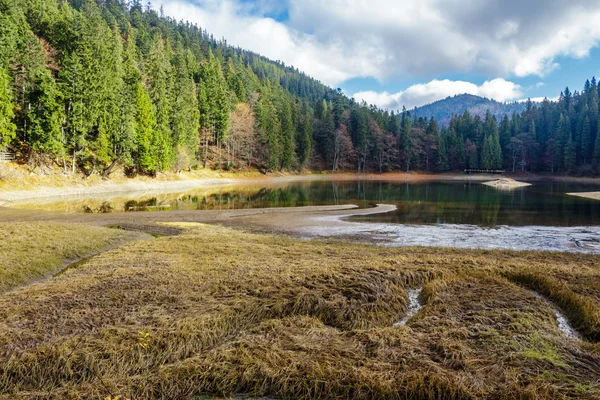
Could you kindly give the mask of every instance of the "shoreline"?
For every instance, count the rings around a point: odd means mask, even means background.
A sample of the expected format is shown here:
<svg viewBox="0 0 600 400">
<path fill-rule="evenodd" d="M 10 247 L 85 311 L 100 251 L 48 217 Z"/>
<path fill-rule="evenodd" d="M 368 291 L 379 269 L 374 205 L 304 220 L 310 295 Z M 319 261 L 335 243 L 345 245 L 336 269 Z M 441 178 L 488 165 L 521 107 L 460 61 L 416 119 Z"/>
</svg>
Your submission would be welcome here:
<svg viewBox="0 0 600 400">
<path fill-rule="evenodd" d="M 39 213 L 14 213 L 7 209 L 7 215 L 0 214 L 0 221 L 53 221 L 98 226 L 113 227 L 155 235 L 174 236 L 181 234 L 186 227 L 201 224 L 217 225 L 249 232 L 289 236 L 304 239 L 338 240 L 389 247 L 428 247 L 453 248 L 459 251 L 466 249 L 513 251 L 540 251 L 600 254 L 600 231 L 595 227 L 586 226 L 564 227 L 540 226 L 500 226 L 494 229 L 471 225 L 442 224 L 431 225 L 396 224 L 353 219 L 371 214 L 388 213 L 396 210 L 396 206 L 391 204 L 378 204 L 374 207 L 361 209 L 353 204 L 340 205 L 219 210 L 182 210 L 165 212 L 151 211 L 141 213 L 73 214 Z"/>
<path fill-rule="evenodd" d="M 589 199 L 596 200 L 600 200 L 600 191 L 596 192 L 579 192 L 567 193 L 567 195 L 579 197 Z"/>
<path fill-rule="evenodd" d="M 128 193 L 134 192 L 147 193 L 161 193 L 174 192 L 182 190 L 215 188 L 243 184 L 277 184 L 318 180 L 331 181 L 419 182 L 434 181 L 461 181 L 484 182 L 505 177 L 496 175 L 484 174 L 470 175 L 454 173 L 444 174 L 405 173 L 370 173 L 358 174 L 346 173 L 312 174 L 308 173 L 296 175 L 290 174 L 250 175 L 227 173 L 226 176 L 212 175 L 202 176 L 201 174 L 169 175 L 158 178 L 138 178 L 95 181 L 74 180 L 65 185 L 43 185 L 35 186 L 29 189 L 0 189 L 0 206 L 9 206 L 11 202 L 16 202 L 33 199 L 78 197 L 90 195 Z M 513 175 L 517 179 L 528 182 L 571 182 L 600 184 L 600 178 L 563 177 L 539 175 Z M 572 195 L 581 196 L 576 193 L 568 193 Z M 587 197 L 597 199 L 599 197 Z"/>
</svg>

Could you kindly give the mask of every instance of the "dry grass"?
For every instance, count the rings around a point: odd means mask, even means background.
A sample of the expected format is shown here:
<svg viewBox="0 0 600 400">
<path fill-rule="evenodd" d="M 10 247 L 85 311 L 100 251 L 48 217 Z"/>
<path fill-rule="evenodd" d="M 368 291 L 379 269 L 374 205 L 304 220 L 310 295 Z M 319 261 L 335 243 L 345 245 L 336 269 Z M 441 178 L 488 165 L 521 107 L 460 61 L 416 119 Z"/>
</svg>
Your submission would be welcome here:
<svg viewBox="0 0 600 400">
<path fill-rule="evenodd" d="M 187 399 L 206 394 L 228 396 L 240 393 L 283 398 L 426 399 L 599 398 L 600 354 L 597 343 L 569 341 L 558 330 L 552 309 L 533 292 L 504 278 L 528 271 L 552 271 L 558 276 L 566 264 L 571 274 L 600 275 L 600 257 L 570 254 L 524 253 L 411 248 L 392 249 L 335 242 L 307 241 L 246 233 L 207 225 L 186 225 L 187 231 L 179 236 L 132 243 L 94 258 L 81 267 L 33 287 L 22 288 L 0 296 L 0 397 L 29 399 L 109 397 Z M 423 308 L 403 327 L 392 327 L 407 312 L 407 288 L 423 287 Z M 597 309 L 600 288 L 580 280 L 577 287 L 590 295 L 578 294 Z M 577 326 L 585 332 L 589 321 L 585 319 Z M 576 309 L 564 307 L 569 316 Z"/>
<path fill-rule="evenodd" d="M 523 272 L 509 273 L 507 274 L 510 279 L 543 295 L 561 308 L 569 318 L 571 324 L 581 332 L 583 336 L 591 341 L 596 342 L 600 342 L 600 307 L 592 298 L 574 293 L 565 283 L 544 275 L 542 271 L 521 271 Z"/>
<path fill-rule="evenodd" d="M 0 223 L 0 293 L 33 280 L 41 278 L 59 270 L 67 260 L 72 260 L 135 235 L 121 231 L 81 225 L 52 223 Z"/>
</svg>

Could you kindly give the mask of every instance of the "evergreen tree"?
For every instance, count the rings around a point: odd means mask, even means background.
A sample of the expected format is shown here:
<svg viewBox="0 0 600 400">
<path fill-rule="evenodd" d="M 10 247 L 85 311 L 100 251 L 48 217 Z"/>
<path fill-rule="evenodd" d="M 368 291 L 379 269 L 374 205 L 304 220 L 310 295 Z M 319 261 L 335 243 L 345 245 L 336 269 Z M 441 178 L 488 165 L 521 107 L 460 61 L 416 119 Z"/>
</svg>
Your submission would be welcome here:
<svg viewBox="0 0 600 400">
<path fill-rule="evenodd" d="M 571 136 L 569 136 L 566 143 L 564 154 L 564 163 L 565 169 L 569 172 L 574 171 L 576 166 L 576 144 L 573 140 Z"/>
<path fill-rule="evenodd" d="M 409 172 L 413 156 L 412 140 L 411 135 L 411 130 L 410 117 L 408 113 L 404 107 L 402 112 L 399 141 L 401 158 L 402 158 L 405 169 L 405 172 Z"/>
<path fill-rule="evenodd" d="M 448 153 L 446 137 L 447 136 L 447 132 L 445 128 L 443 128 L 438 135 L 437 138 L 438 155 L 437 160 L 437 168 L 438 172 L 442 172 L 447 171 L 449 167 L 448 164 Z"/>
<path fill-rule="evenodd" d="M 114 140 L 115 154 L 123 161 L 126 166 L 130 167 L 135 165 L 135 157 L 138 135 L 136 131 L 137 127 L 136 117 L 138 113 L 138 99 L 141 82 L 141 74 L 137 66 L 138 62 L 134 32 L 131 26 L 128 25 L 122 58 L 123 83 L 121 89 L 121 97 L 122 101 L 118 112 L 119 118 L 119 122 Z"/>
<path fill-rule="evenodd" d="M 593 154 L 593 163 L 596 169 L 600 167 L 600 123 L 598 127 L 598 133 L 597 131 L 596 135 Z"/>
<path fill-rule="evenodd" d="M 278 116 L 280 123 L 280 130 L 282 146 L 281 161 L 281 167 L 284 169 L 290 169 L 292 165 L 294 156 L 294 131 L 290 104 L 288 100 L 284 99 L 280 99 L 278 102 L 279 105 Z"/>
<path fill-rule="evenodd" d="M 27 122 L 29 134 L 29 144 L 33 152 L 45 153 L 56 156 L 64 154 L 63 142 L 61 128 L 61 121 L 63 117 L 63 112 L 59 90 L 56 83 L 47 70 L 40 72 L 36 80 L 35 90 L 30 93 L 29 103 L 31 106 L 28 111 L 27 116 Z"/>
<path fill-rule="evenodd" d="M 157 148 L 155 145 L 156 141 L 155 136 L 156 121 L 151 101 L 147 94 L 139 82 L 136 87 L 135 100 L 135 133 L 137 145 L 137 152 L 138 168 L 141 172 L 154 174 L 159 169 L 160 161 Z"/>
<path fill-rule="evenodd" d="M 281 163 L 280 125 L 276 110 L 273 104 L 271 88 L 267 85 L 261 92 L 256 111 L 259 124 L 264 134 L 264 138 L 266 153 L 266 167 L 267 171 L 275 171 L 279 170 Z"/>
<path fill-rule="evenodd" d="M 186 56 L 183 46 L 179 45 L 174 61 L 175 85 L 174 102 L 172 114 L 172 124 L 173 144 L 174 148 L 178 147 L 187 153 L 189 157 L 193 157 L 198 147 L 198 134 L 200 122 L 200 113 L 196 88 L 192 75 L 188 68 Z"/>
<path fill-rule="evenodd" d="M 10 78 L 5 68 L 0 67 L 0 148 L 3 148 L 7 144 L 15 137 L 16 127 L 12 120 L 14 116 L 14 107 L 10 87 Z"/>
<path fill-rule="evenodd" d="M 296 140 L 296 147 L 298 163 L 300 168 L 306 167 L 309 163 L 312 151 L 312 139 L 313 133 L 312 116 L 310 110 L 305 103 L 303 106 L 303 111 L 301 117 L 298 122 L 298 126 Z"/>
<path fill-rule="evenodd" d="M 160 35 L 156 34 L 149 54 L 146 69 L 149 83 L 148 90 L 148 94 L 153 106 L 153 111 L 156 121 L 152 143 L 152 145 L 156 153 L 156 166 L 158 170 L 164 170 L 168 169 L 173 159 L 173 141 L 170 121 L 172 113 L 173 101 L 172 69 L 167 55 L 169 50 L 165 48 L 164 40 Z"/>
<path fill-rule="evenodd" d="M 585 165 L 591 161 L 591 155 L 593 151 L 591 131 L 591 122 L 588 116 L 586 116 L 583 123 L 581 137 L 581 143 L 580 145 L 582 157 L 582 164 Z"/>
<path fill-rule="evenodd" d="M 488 110 L 486 114 L 484 125 L 484 141 L 481 156 L 481 166 L 485 169 L 498 169 L 502 167 L 503 161 L 502 152 L 499 140 L 498 126 L 495 119 Z"/>
</svg>

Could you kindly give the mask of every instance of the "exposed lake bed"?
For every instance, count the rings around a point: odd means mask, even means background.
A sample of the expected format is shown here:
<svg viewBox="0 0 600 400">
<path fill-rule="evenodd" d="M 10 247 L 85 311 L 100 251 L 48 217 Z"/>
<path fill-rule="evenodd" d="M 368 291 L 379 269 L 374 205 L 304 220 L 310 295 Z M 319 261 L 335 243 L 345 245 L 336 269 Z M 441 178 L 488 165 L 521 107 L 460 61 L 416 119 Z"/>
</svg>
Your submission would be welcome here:
<svg viewBox="0 0 600 400">
<path fill-rule="evenodd" d="M 128 195 L 119 194 L 37 199 L 11 204 L 22 211 L 38 210 L 61 220 L 93 219 L 97 224 L 105 220 L 114 225 L 121 221 L 147 220 L 153 212 L 160 221 L 175 221 L 183 214 L 186 219 L 223 224 L 270 232 L 282 232 L 304 237 L 332 237 L 393 246 L 427 246 L 492 249 L 600 252 L 600 201 L 571 196 L 566 193 L 600 189 L 600 185 L 574 182 L 537 182 L 508 191 L 500 191 L 476 181 L 443 180 L 403 182 L 302 179 L 295 181 L 286 177 L 286 182 L 251 182 L 234 185 L 227 181 L 225 186 L 170 193 L 134 192 Z M 355 205 L 362 211 L 339 213 L 328 206 Z M 268 219 L 255 210 L 270 210 Z M 389 204 L 388 208 L 373 208 L 376 204 Z M 307 206 L 313 207 L 307 215 Z"/>
</svg>

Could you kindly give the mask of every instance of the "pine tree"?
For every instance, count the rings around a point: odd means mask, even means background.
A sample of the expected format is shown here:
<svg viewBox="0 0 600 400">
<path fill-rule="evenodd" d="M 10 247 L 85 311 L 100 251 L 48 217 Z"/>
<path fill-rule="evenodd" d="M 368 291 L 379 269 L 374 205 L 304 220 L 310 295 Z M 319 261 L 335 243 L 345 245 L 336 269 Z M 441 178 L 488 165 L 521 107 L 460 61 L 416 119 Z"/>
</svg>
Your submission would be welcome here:
<svg viewBox="0 0 600 400">
<path fill-rule="evenodd" d="M 573 172 L 576 167 L 576 144 L 573 140 L 571 136 L 569 136 L 566 143 L 564 155 L 564 163 L 565 169 L 569 172 Z"/>
<path fill-rule="evenodd" d="M 443 128 L 437 136 L 437 145 L 438 149 L 437 164 L 437 172 L 443 172 L 448 170 L 448 164 L 447 143 L 446 138 L 447 134 L 446 132 L 446 128 Z"/>
<path fill-rule="evenodd" d="M 264 138 L 266 154 L 266 167 L 267 171 L 278 171 L 281 165 L 281 160 L 280 127 L 280 123 L 277 115 L 277 111 L 273 104 L 271 88 L 268 85 L 262 88 L 256 111 L 259 124 L 264 134 Z"/>
<path fill-rule="evenodd" d="M 12 120 L 14 116 L 14 105 L 12 99 L 12 94 L 10 88 L 10 78 L 6 69 L 0 66 L 0 149 L 7 145 L 15 137 L 16 127 Z"/>
<path fill-rule="evenodd" d="M 600 123 L 598 127 L 598 133 L 597 131 L 596 135 L 593 154 L 593 164 L 597 170 L 600 166 Z"/>
<path fill-rule="evenodd" d="M 593 151 L 591 131 L 591 124 L 590 120 L 588 116 L 586 116 L 583 123 L 581 135 L 581 145 L 580 145 L 582 157 L 582 164 L 584 165 L 590 162 L 591 158 L 591 155 Z"/>
<path fill-rule="evenodd" d="M 63 85 L 63 96 L 66 101 L 66 128 L 67 132 L 66 145 L 72 156 L 72 172 L 75 172 L 78 153 L 82 153 L 87 145 L 87 133 L 92 129 L 94 118 L 93 111 L 89 106 L 89 101 L 93 96 L 88 95 L 90 90 L 86 86 L 86 80 L 84 79 L 85 69 L 82 63 L 81 59 L 77 53 L 72 53 L 65 56 L 62 63 L 63 68 L 60 73 L 60 77 Z"/>
<path fill-rule="evenodd" d="M 304 104 L 302 114 L 298 122 L 296 141 L 296 147 L 298 163 L 300 169 L 304 168 L 308 165 L 312 151 L 312 139 L 313 133 L 312 116 L 306 104 Z"/>
<path fill-rule="evenodd" d="M 156 141 L 155 134 L 156 121 L 151 101 L 147 94 L 139 82 L 136 87 L 135 106 L 135 130 L 137 146 L 137 152 L 138 168 L 141 172 L 154 174 L 159 169 L 160 161 L 157 149 L 155 145 Z"/>
<path fill-rule="evenodd" d="M 209 48 L 208 59 L 204 62 L 202 70 L 202 81 L 204 88 L 205 98 L 200 99 L 201 116 L 204 120 L 204 126 L 208 125 L 208 129 L 212 131 L 215 140 L 218 144 L 223 143 L 226 138 L 229 126 L 230 98 L 219 60 L 215 57 Z"/>
<path fill-rule="evenodd" d="M 148 90 L 148 94 L 152 103 L 154 115 L 156 119 L 152 145 L 156 152 L 157 162 L 156 166 L 158 170 L 164 170 L 168 169 L 173 158 L 173 141 L 170 123 L 173 104 L 172 89 L 172 71 L 170 63 L 167 56 L 169 50 L 165 48 L 164 40 L 159 34 L 155 34 L 154 40 L 149 54 L 146 69 L 149 83 Z"/>
<path fill-rule="evenodd" d="M 198 135 L 200 120 L 200 114 L 195 84 L 188 68 L 184 50 L 180 44 L 174 59 L 175 85 L 175 92 L 172 119 L 173 145 L 175 148 L 179 147 L 188 154 L 188 156 L 193 157 L 198 147 Z"/>
<path fill-rule="evenodd" d="M 405 172 L 409 172 L 413 156 L 412 140 L 411 135 L 411 130 L 410 117 L 408 113 L 404 107 L 402 114 L 399 140 L 401 157 L 405 168 Z"/>
<path fill-rule="evenodd" d="M 125 133 L 122 127 L 124 119 L 122 114 L 123 108 L 127 108 L 124 104 L 124 81 L 123 58 L 123 49 L 121 37 L 116 28 L 111 31 L 111 35 L 105 39 L 107 45 L 105 49 L 106 54 L 102 58 L 107 61 L 104 64 L 104 70 L 106 74 L 103 80 L 102 90 L 101 109 L 98 129 L 99 133 L 98 137 L 95 141 L 94 151 L 99 162 L 103 164 L 103 174 L 109 174 L 112 169 L 121 158 L 123 149 L 122 146 L 124 139 L 121 135 Z"/>
<path fill-rule="evenodd" d="M 491 115 L 490 111 L 488 110 L 485 118 L 483 130 L 484 140 L 481 156 L 481 166 L 485 169 L 497 169 L 502 168 L 503 162 L 502 152 L 499 139 L 498 126 L 495 117 Z"/>
<path fill-rule="evenodd" d="M 137 66 L 138 59 L 135 42 L 134 32 L 131 26 L 128 26 L 125 43 L 123 49 L 122 63 L 123 79 L 123 84 L 121 88 L 121 96 L 122 102 L 118 113 L 119 119 L 118 133 L 116 134 L 115 145 L 115 151 L 126 166 L 130 167 L 135 165 L 135 156 L 137 144 L 136 122 L 138 94 L 139 86 L 141 83 L 141 74 Z"/>
<path fill-rule="evenodd" d="M 280 98 L 278 102 L 279 105 L 278 116 L 280 123 L 280 130 L 282 147 L 281 160 L 281 167 L 284 169 L 290 169 L 292 165 L 294 157 L 294 132 L 293 125 L 290 102 L 285 98 Z"/>
<path fill-rule="evenodd" d="M 30 107 L 27 114 L 27 121 L 29 136 L 29 143 L 33 151 L 58 156 L 62 156 L 64 151 L 61 128 L 61 121 L 63 117 L 63 112 L 59 90 L 56 83 L 47 70 L 40 71 L 35 83 L 35 90 L 30 93 L 29 100 Z"/>
</svg>

